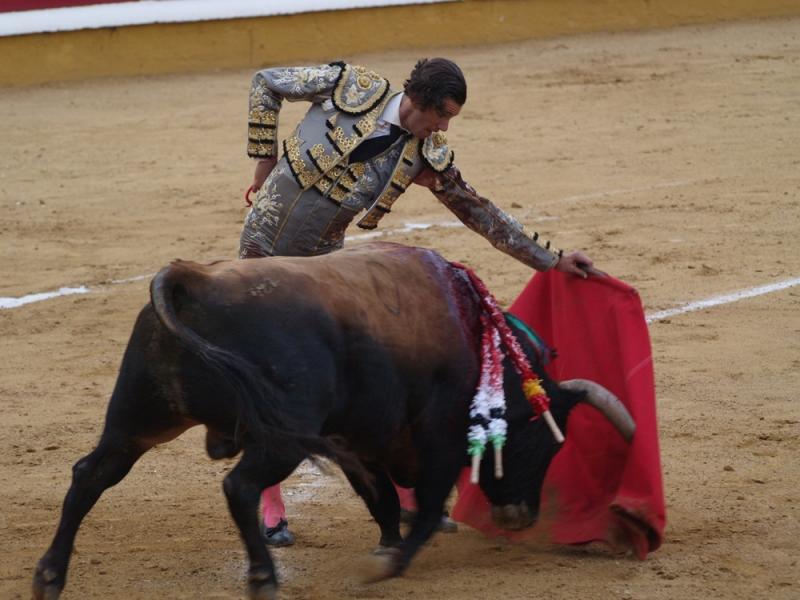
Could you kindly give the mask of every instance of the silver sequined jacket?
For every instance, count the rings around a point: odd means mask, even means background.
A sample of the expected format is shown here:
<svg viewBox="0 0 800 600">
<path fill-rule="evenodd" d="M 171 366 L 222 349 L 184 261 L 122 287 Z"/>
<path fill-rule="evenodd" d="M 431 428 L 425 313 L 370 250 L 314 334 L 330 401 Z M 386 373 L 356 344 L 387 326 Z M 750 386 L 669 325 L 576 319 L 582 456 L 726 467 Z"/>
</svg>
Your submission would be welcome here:
<svg viewBox="0 0 800 600">
<path fill-rule="evenodd" d="M 313 105 L 292 134 L 283 143 L 283 159 L 301 193 L 312 192 L 315 197 L 321 195 L 334 204 L 341 205 L 356 190 L 359 179 L 365 175 L 365 163 L 349 162 L 349 154 L 375 130 L 377 121 L 390 98 L 396 94 L 385 78 L 363 67 L 333 62 L 329 65 L 264 69 L 256 73 L 251 84 L 248 121 L 248 156 L 258 159 L 278 156 L 277 129 L 282 101 L 309 101 Z M 536 242 L 515 219 L 478 194 L 463 179 L 453 163 L 453 153 L 442 133 L 435 132 L 422 141 L 411 136 L 405 139 L 392 170 L 358 222 L 359 227 L 371 230 L 422 170 L 430 168 L 436 175 L 430 191 L 469 228 L 479 233 L 497 248 L 537 270 L 548 270 L 558 261 L 559 255 Z M 328 224 L 319 223 L 320 233 L 329 230 Z"/>
</svg>

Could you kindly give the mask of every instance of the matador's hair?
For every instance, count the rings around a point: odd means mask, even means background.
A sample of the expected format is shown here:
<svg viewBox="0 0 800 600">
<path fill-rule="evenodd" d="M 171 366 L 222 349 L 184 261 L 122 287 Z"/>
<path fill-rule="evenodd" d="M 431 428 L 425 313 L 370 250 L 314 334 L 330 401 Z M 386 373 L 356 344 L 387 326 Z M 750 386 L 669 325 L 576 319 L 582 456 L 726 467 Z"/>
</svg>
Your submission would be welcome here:
<svg viewBox="0 0 800 600">
<path fill-rule="evenodd" d="M 460 106 L 466 102 L 467 88 L 464 76 L 460 68 L 452 61 L 442 58 L 433 58 L 431 59 L 422 59 L 417 62 L 409 77 L 404 83 L 404 90 L 418 104 L 424 109 L 434 107 L 440 112 L 444 110 L 444 102 L 446 98 L 450 98 Z"/>
</svg>

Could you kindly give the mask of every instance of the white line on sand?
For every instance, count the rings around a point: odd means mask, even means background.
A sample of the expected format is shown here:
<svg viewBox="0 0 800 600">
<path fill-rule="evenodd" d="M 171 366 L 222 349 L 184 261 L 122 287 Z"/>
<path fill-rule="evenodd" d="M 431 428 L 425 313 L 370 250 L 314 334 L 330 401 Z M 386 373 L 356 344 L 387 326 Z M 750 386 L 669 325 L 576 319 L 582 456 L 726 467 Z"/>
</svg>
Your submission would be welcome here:
<svg viewBox="0 0 800 600">
<path fill-rule="evenodd" d="M 711 297 L 703 300 L 692 302 L 676 308 L 659 311 L 646 316 L 646 321 L 650 323 L 681 314 L 715 306 L 732 303 L 744 299 L 754 297 L 786 289 L 795 286 L 800 285 L 800 278 L 794 278 L 774 283 L 737 291 L 727 294 Z"/>
<path fill-rule="evenodd" d="M 800 278 L 793 278 L 773 283 L 736 291 L 726 294 L 688 303 L 682 306 L 645 315 L 648 324 L 674 316 L 710 307 L 732 303 L 741 300 L 775 292 L 800 285 Z M 58 297 L 77 294 L 85 294 L 103 287 L 90 288 L 86 286 L 62 287 L 54 291 L 30 294 L 20 297 L 0 297 L 0 310 L 15 308 L 32 303 Z M 459 227 L 464 225 L 457 221 L 449 221 L 432 224 L 422 223 L 406 223 L 404 227 L 386 232 L 373 232 L 351 236 L 347 236 L 349 240 L 368 239 L 385 235 L 393 235 L 418 230 L 423 230 L 433 227 Z M 152 277 L 153 273 L 123 279 L 111 280 L 109 284 L 120 284 L 138 281 Z"/>
<path fill-rule="evenodd" d="M 82 286 L 77 287 L 62 287 L 55 291 L 38 293 L 31 294 L 17 298 L 13 297 L 0 297 L 0 309 L 5 309 L 16 308 L 31 303 L 62 296 L 78 294 L 85 294 L 89 292 L 89 288 Z"/>
<path fill-rule="evenodd" d="M 407 223 L 402 227 L 397 229 L 373 231 L 366 233 L 346 236 L 346 240 L 364 240 L 412 232 L 413 231 L 424 230 L 435 227 L 449 228 L 464 227 L 463 223 L 459 221 L 445 221 L 431 224 L 425 223 Z"/>
<path fill-rule="evenodd" d="M 668 182 L 635 188 L 610 190 L 569 196 L 560 199 L 561 201 L 570 202 L 631 193 L 642 192 L 665 188 L 680 187 L 702 182 L 706 182 L 711 181 L 706 179 L 695 179 L 693 180 L 687 180 Z"/>
</svg>

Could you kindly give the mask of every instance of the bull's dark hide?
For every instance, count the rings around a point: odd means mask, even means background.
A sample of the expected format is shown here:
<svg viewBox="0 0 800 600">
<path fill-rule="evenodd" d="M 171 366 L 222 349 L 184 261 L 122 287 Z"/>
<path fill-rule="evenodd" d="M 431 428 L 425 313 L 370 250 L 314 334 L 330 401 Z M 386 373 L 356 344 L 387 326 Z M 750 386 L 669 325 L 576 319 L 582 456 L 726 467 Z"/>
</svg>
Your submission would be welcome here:
<svg viewBox="0 0 800 600">
<path fill-rule="evenodd" d="M 270 258 L 220 262 L 204 265 L 177 260 L 157 275 L 151 285 L 151 302 L 141 311 L 130 339 L 108 409 L 104 431 L 96 449 L 76 463 L 55 539 L 36 568 L 34 596 L 56 598 L 65 583 L 70 552 L 80 523 L 104 490 L 120 481 L 143 453 L 200 423 L 208 429 L 207 447 L 212 458 L 242 454 L 237 466 L 225 477 L 224 492 L 250 558 L 248 586 L 251 597 L 270 597 L 278 589 L 272 560 L 260 537 L 256 510 L 261 489 L 284 480 L 307 456 L 320 454 L 338 461 L 380 527 L 380 545 L 393 549 L 382 576 L 399 575 L 437 527 L 447 497 L 466 460 L 468 410 L 479 376 L 480 304 L 465 276 L 432 251 L 383 243 L 364 245 L 316 258 Z M 498 523 L 521 528 L 535 520 L 543 476 L 558 447 L 522 395 L 517 374 L 506 367 L 508 440 L 503 457 L 505 477 L 495 481 L 491 455 L 482 462 L 481 487 L 498 509 Z M 391 480 L 416 490 L 418 516 L 405 540 L 399 534 L 399 504 Z M 563 390 L 545 378 L 554 418 L 566 433 L 567 415 L 583 393 Z M 544 376 L 524 335 L 518 336 L 540 376 Z"/>
</svg>

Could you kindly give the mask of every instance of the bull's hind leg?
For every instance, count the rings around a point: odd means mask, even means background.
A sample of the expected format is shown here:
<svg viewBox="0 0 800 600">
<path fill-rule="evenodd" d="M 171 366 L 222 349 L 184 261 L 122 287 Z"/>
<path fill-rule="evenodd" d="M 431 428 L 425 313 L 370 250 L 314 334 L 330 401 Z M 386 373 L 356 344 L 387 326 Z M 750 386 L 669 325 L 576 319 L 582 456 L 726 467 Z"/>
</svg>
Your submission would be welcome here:
<svg viewBox="0 0 800 600">
<path fill-rule="evenodd" d="M 225 478 L 223 487 L 231 514 L 238 528 L 247 552 L 250 564 L 248 575 L 248 593 L 250 600 L 274 600 L 277 596 L 278 583 L 272 558 L 261 537 L 258 519 L 258 504 L 262 490 L 278 483 L 290 475 L 302 460 L 267 461 L 259 449 L 246 447 L 238 464 Z"/>
<path fill-rule="evenodd" d="M 82 520 L 95 504 L 103 492 L 123 479 L 138 459 L 147 450 L 129 438 L 124 440 L 111 435 L 104 435 L 95 450 L 78 461 L 73 467 L 72 483 L 63 503 L 61 518 L 53 542 L 36 567 L 33 583 L 33 598 L 51 600 L 58 598 L 65 584 L 68 566 L 76 535 Z"/>
</svg>

